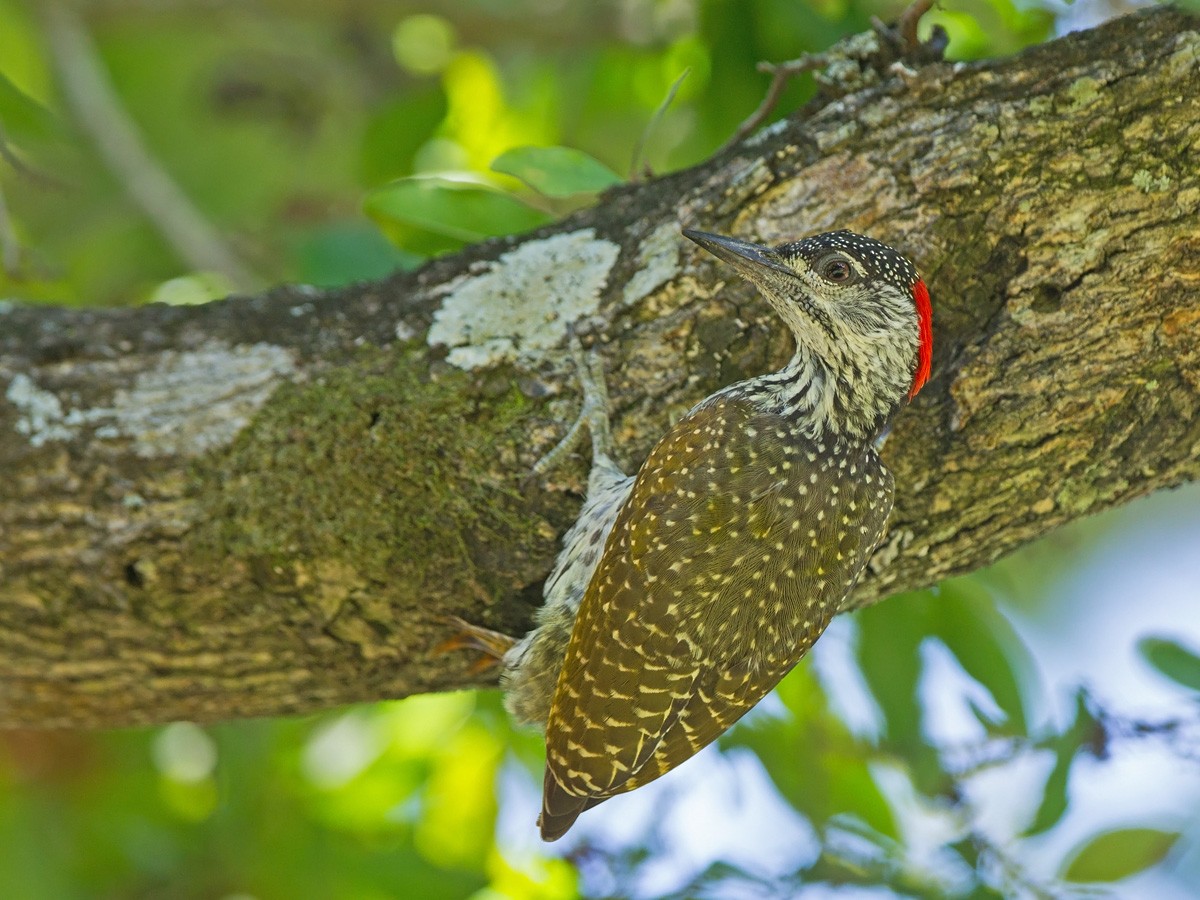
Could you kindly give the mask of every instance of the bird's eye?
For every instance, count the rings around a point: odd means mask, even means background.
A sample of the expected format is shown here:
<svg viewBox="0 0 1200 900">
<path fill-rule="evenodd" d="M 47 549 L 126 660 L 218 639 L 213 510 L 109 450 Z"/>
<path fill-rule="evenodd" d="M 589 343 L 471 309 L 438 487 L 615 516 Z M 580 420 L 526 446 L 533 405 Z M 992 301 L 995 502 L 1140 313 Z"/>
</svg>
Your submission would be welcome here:
<svg viewBox="0 0 1200 900">
<path fill-rule="evenodd" d="M 822 265 L 820 270 L 823 277 L 830 281 L 837 283 L 844 283 L 850 281 L 853 275 L 853 271 L 848 261 L 843 258 L 835 257 L 827 261 Z"/>
</svg>

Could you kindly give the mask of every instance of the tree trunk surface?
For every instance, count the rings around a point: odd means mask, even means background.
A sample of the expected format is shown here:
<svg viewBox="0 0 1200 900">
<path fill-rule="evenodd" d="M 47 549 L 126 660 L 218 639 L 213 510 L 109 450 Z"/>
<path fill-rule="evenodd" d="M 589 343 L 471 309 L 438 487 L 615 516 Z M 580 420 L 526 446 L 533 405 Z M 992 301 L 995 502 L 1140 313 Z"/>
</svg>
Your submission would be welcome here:
<svg viewBox="0 0 1200 900">
<path fill-rule="evenodd" d="M 678 235 L 683 226 L 776 241 L 839 227 L 870 233 L 915 258 L 935 299 L 935 378 L 898 421 L 884 451 L 899 492 L 889 534 L 848 605 L 860 606 L 976 568 L 1070 520 L 1196 477 L 1200 458 L 1200 21 L 1160 7 L 996 61 L 897 70 L 876 86 L 809 109 L 694 169 L 609 191 L 595 207 L 535 233 L 481 244 L 410 274 L 332 292 L 292 286 L 203 306 L 83 311 L 0 305 L 0 726 L 99 726 L 281 714 L 477 684 L 468 654 L 439 654 L 447 613 L 519 635 L 528 625 L 563 532 L 577 510 L 586 475 L 586 452 L 530 482 L 532 464 L 559 439 L 580 406 L 564 335 L 577 322 L 606 362 L 621 462 L 632 472 L 671 421 L 716 388 L 779 366 L 791 352 L 783 330 L 751 289 Z"/>
</svg>

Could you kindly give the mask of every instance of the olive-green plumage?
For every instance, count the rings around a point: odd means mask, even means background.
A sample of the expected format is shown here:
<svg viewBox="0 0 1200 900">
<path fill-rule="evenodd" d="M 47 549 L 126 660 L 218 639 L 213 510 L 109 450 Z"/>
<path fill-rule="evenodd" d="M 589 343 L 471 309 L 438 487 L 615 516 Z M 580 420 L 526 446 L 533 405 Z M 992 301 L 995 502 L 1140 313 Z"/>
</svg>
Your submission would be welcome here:
<svg viewBox="0 0 1200 900">
<path fill-rule="evenodd" d="M 506 703 L 517 718 L 545 725 L 547 756 L 540 832 L 547 841 L 561 837 L 584 809 L 662 776 L 716 738 L 767 694 L 819 638 L 861 573 L 884 532 L 892 504 L 893 480 L 876 453 L 876 443 L 900 407 L 918 391 L 928 376 L 931 345 L 928 293 L 911 263 L 885 244 L 848 232 L 834 232 L 773 248 L 696 232 L 684 233 L 756 284 L 796 338 L 796 354 L 784 369 L 729 386 L 701 402 L 660 440 L 634 479 L 620 473 L 607 450 L 607 420 L 594 414 L 601 402 L 590 402 L 594 457 L 586 502 L 547 583 L 538 627 L 504 654 Z M 603 376 L 580 366 L 586 394 L 603 395 Z"/>
<path fill-rule="evenodd" d="M 547 725 L 547 768 L 542 829 L 547 838 L 562 832 L 584 808 L 658 778 L 716 738 L 770 691 L 821 635 L 882 534 L 892 502 L 892 481 L 872 447 L 810 441 L 781 415 L 767 413 L 734 396 L 716 396 L 675 425 L 648 457 L 618 518 L 579 609 Z"/>
</svg>

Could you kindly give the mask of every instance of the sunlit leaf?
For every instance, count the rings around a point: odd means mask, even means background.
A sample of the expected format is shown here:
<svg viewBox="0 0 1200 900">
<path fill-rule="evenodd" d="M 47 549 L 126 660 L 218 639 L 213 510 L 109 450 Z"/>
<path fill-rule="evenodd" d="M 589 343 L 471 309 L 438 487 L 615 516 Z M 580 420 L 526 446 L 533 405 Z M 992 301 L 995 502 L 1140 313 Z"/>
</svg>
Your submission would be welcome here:
<svg viewBox="0 0 1200 900">
<path fill-rule="evenodd" d="M 473 896 L 481 900 L 485 897 L 504 898 L 521 898 L 525 900 L 573 900 L 579 896 L 578 872 L 567 860 L 551 857 L 545 857 L 529 854 L 521 854 L 519 867 L 509 860 L 494 846 L 488 856 L 486 871 L 490 877 L 489 892 Z"/>
<path fill-rule="evenodd" d="M 412 252 L 430 254 L 448 251 L 489 237 L 522 232 L 547 223 L 551 217 L 510 195 L 477 183 L 452 181 L 436 178 L 407 178 L 393 182 L 374 191 L 366 198 L 365 209 L 400 247 Z"/>
<path fill-rule="evenodd" d="M 1089 839 L 1071 853 L 1063 869 L 1062 878 L 1074 882 L 1111 882 L 1120 880 L 1142 871 L 1160 862 L 1168 853 L 1180 837 L 1179 833 L 1147 828 L 1131 828 L 1105 832 Z"/>
<path fill-rule="evenodd" d="M 1028 671 L 1029 653 L 1008 621 L 996 610 L 994 602 L 979 582 L 968 577 L 942 583 L 936 602 L 936 608 L 931 618 L 935 634 L 950 651 L 969 675 L 987 689 L 1007 718 L 1007 726 L 1001 730 L 1010 733 L 1025 734 L 1027 730 L 1027 715 L 1019 670 Z"/>
<path fill-rule="evenodd" d="M 149 297 L 149 301 L 179 306 L 200 305 L 229 296 L 233 291 L 233 287 L 225 277 L 218 273 L 195 273 L 174 278 L 155 286 Z"/>
<path fill-rule="evenodd" d="M 216 810 L 219 800 L 216 785 L 212 779 L 186 783 L 163 778 L 159 783 L 160 795 L 163 802 L 170 811 L 181 820 L 198 822 L 207 819 Z"/>
<path fill-rule="evenodd" d="M 525 146 L 508 150 L 493 161 L 492 167 L 494 171 L 516 177 L 544 196 L 559 198 L 584 193 L 595 193 L 621 183 L 621 178 L 609 168 L 591 156 L 575 148 Z"/>
<path fill-rule="evenodd" d="M 1142 657 L 1161 674 L 1181 685 L 1195 691 L 1200 691 L 1200 656 L 1175 641 L 1160 637 L 1144 637 L 1138 641 L 1137 648 Z"/>
<path fill-rule="evenodd" d="M 478 724 L 468 722 L 432 760 L 433 768 L 427 785 L 424 807 L 414 834 L 417 847 L 427 859 L 446 868 L 461 867 L 483 869 L 492 846 L 497 805 L 494 784 L 503 749 L 496 737 Z"/>
<path fill-rule="evenodd" d="M 410 696 L 401 701 L 383 706 L 376 714 L 377 726 L 386 734 L 393 749 L 402 754 L 417 756 L 430 756 L 438 754 L 467 721 L 474 706 L 474 697 L 468 693 L 442 693 Z"/>
</svg>

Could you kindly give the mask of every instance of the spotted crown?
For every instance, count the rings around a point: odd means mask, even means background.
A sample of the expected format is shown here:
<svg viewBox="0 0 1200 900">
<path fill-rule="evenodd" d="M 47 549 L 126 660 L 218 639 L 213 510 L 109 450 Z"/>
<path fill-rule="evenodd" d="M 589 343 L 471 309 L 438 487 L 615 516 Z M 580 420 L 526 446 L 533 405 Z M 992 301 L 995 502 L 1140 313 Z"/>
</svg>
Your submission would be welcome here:
<svg viewBox="0 0 1200 900">
<path fill-rule="evenodd" d="M 883 280 L 908 290 L 921 279 L 912 262 L 888 245 L 869 237 L 845 229 L 820 234 L 794 242 L 779 245 L 775 250 L 783 260 L 790 263 L 801 261 L 811 266 L 829 250 L 840 250 L 849 254 L 864 266 L 866 278 Z"/>
</svg>

